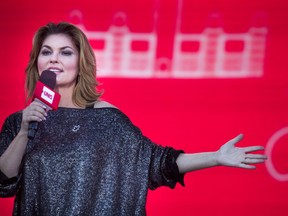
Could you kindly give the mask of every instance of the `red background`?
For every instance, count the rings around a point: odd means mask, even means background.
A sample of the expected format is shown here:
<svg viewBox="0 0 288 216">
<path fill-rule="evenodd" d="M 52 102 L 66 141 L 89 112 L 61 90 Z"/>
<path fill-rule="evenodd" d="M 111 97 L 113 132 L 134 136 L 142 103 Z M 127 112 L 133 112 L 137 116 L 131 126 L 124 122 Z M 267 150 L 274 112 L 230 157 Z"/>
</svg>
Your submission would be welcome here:
<svg viewBox="0 0 288 216">
<path fill-rule="evenodd" d="M 181 32 L 201 33 L 207 25 L 207 19 L 211 13 L 221 14 L 221 25 L 226 33 L 246 33 L 252 25 L 255 14 L 262 14 L 265 18 L 262 24 L 267 28 L 262 72 L 262 76 L 235 78 L 206 77 L 183 79 L 167 77 L 163 78 L 152 77 L 147 79 L 128 77 L 98 77 L 101 84 L 100 89 L 105 90 L 103 98 L 118 107 L 129 116 L 134 123 L 142 129 L 143 133 L 159 144 L 166 145 L 189 152 L 210 151 L 216 150 L 224 143 L 240 133 L 244 133 L 244 139 L 239 146 L 256 145 L 266 146 L 273 134 L 288 126 L 288 76 L 287 72 L 288 64 L 287 57 L 288 41 L 288 3 L 283 0 L 244 0 L 240 1 L 220 0 L 185 0 L 182 12 Z M 50 21 L 70 21 L 79 24 L 79 20 L 70 17 L 71 11 L 78 9 L 84 14 L 82 22 L 87 29 L 93 31 L 107 31 L 116 12 L 121 11 L 127 15 L 127 24 L 131 32 L 151 32 L 154 26 L 157 32 L 157 50 L 155 58 L 172 58 L 178 0 L 140 0 L 136 1 L 118 0 L 95 1 L 91 0 L 48 1 L 44 3 L 36 1 L 0 1 L 0 57 L 1 61 L 0 74 L 0 124 L 10 114 L 25 107 L 24 84 L 24 72 L 29 56 L 33 34 L 41 26 Z M 254 171 L 220 167 L 203 170 L 187 174 L 185 179 L 186 187 L 177 186 L 175 190 L 160 188 L 155 191 L 149 191 L 147 207 L 148 215 L 272 215 L 279 216 L 288 214 L 288 178 L 280 181 L 273 177 L 265 164 L 260 164 Z M 268 162 L 272 164 L 281 175 L 288 174 L 288 138 L 286 133 L 274 147 Z M 13 202 L 13 198 L 0 200 L 0 215 L 11 215 Z M 153 20 L 153 12 L 156 8 L 158 15 L 157 24 Z"/>
</svg>

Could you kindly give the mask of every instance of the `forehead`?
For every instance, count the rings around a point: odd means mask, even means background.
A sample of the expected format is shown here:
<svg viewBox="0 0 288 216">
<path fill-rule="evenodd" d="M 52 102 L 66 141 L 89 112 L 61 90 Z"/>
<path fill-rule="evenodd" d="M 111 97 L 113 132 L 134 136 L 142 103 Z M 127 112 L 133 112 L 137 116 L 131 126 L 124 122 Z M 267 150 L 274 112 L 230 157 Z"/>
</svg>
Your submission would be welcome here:
<svg viewBox="0 0 288 216">
<path fill-rule="evenodd" d="M 72 40 L 71 37 L 65 34 L 54 34 L 47 36 L 44 40 L 42 46 L 46 45 L 51 47 L 54 48 L 59 48 L 68 46 L 72 48 L 76 48 L 75 45 Z"/>
</svg>

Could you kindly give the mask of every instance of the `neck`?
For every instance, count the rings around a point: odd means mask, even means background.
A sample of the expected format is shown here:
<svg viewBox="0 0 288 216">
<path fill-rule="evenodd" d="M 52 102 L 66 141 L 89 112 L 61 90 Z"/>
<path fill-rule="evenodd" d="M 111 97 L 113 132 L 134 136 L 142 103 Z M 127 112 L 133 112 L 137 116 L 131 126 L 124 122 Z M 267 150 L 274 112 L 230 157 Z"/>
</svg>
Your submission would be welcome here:
<svg viewBox="0 0 288 216">
<path fill-rule="evenodd" d="M 56 90 L 61 96 L 61 98 L 59 103 L 59 107 L 76 108 L 82 108 L 73 103 L 72 95 L 73 93 L 73 89 L 63 88 L 59 88 Z"/>
</svg>

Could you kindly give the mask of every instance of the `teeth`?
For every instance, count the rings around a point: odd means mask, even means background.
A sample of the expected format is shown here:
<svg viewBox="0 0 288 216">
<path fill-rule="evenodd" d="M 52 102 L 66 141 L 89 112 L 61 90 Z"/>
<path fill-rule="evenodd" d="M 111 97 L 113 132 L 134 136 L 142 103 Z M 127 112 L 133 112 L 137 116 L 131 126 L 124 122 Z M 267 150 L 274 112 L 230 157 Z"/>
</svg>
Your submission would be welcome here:
<svg viewBox="0 0 288 216">
<path fill-rule="evenodd" d="M 49 69 L 50 71 L 55 72 L 61 72 L 61 70 L 57 69 Z"/>
</svg>

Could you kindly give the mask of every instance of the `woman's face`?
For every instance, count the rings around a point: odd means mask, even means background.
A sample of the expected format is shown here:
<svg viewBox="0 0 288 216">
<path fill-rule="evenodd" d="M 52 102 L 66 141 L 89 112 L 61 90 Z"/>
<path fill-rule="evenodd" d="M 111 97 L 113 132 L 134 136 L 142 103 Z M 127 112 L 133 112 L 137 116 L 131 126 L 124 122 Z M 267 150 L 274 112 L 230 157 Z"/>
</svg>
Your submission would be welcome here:
<svg viewBox="0 0 288 216">
<path fill-rule="evenodd" d="M 74 87 L 79 73 L 79 54 L 77 49 L 72 40 L 68 35 L 64 34 L 52 34 L 47 37 L 43 42 L 38 58 L 38 62 L 37 64 L 39 75 L 45 70 L 53 71 L 56 75 L 56 88 L 65 88 Z"/>
</svg>

